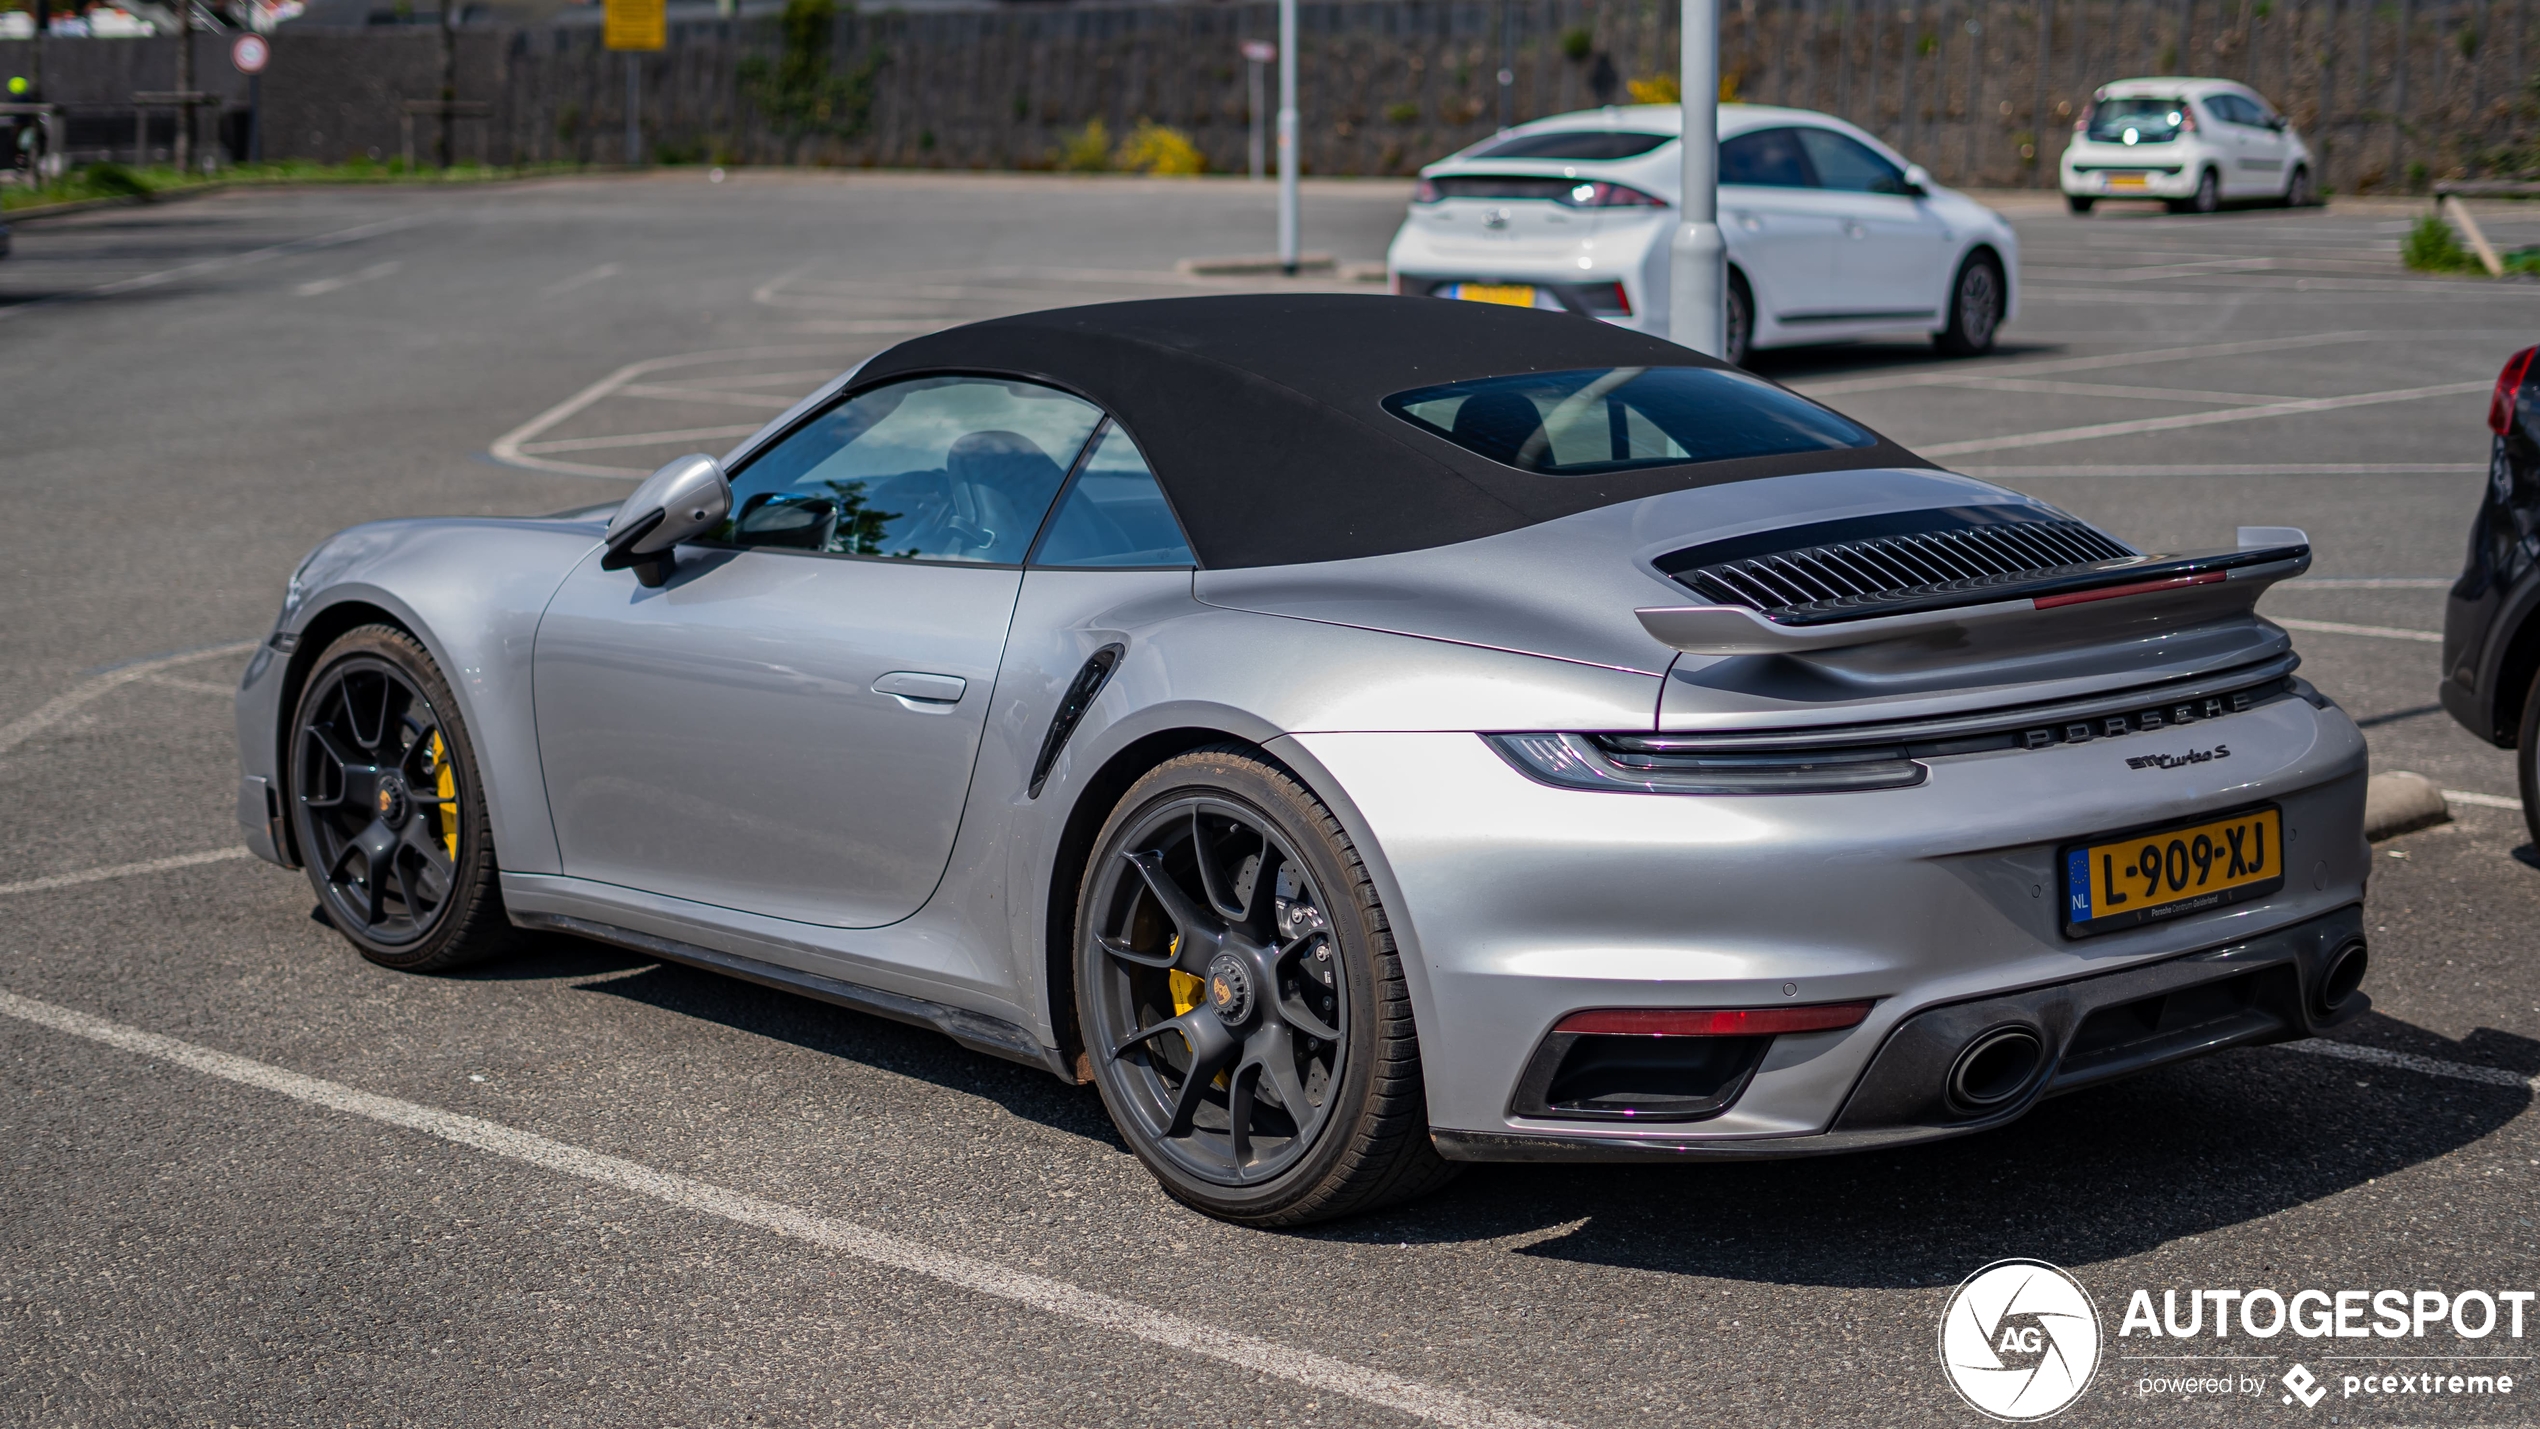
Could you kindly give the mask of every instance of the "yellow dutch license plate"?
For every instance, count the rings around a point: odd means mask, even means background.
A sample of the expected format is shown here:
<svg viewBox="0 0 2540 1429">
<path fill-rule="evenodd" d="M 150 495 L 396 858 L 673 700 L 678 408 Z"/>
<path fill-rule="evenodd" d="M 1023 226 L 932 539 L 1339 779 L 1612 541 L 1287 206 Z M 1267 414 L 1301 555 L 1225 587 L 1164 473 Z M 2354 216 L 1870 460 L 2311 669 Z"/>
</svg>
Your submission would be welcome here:
<svg viewBox="0 0 2540 1429">
<path fill-rule="evenodd" d="M 1533 307 L 1537 290 L 1530 285 L 1467 283 L 1457 284 L 1453 295 L 1460 300 L 1524 307 Z"/>
<path fill-rule="evenodd" d="M 2274 892 L 2282 886 L 2284 853 L 2279 809 L 2268 806 L 2213 820 L 2158 829 L 2067 846 L 2063 851 L 2067 883 L 2065 929 L 2069 936 L 2085 936 L 2205 910 Z"/>
<path fill-rule="evenodd" d="M 2110 189 L 2142 189 L 2148 187 L 2149 175 L 2137 173 L 2115 173 L 2107 175 L 2107 184 Z"/>
</svg>

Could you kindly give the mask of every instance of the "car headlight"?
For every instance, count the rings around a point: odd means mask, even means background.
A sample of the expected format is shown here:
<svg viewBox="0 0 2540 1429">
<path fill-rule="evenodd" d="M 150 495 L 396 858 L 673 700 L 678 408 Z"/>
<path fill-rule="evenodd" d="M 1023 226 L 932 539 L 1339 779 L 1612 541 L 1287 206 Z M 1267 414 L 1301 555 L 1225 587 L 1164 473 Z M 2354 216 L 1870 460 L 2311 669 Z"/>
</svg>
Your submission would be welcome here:
<svg viewBox="0 0 2540 1429">
<path fill-rule="evenodd" d="M 1490 746 L 1527 777 L 1560 788 L 1669 794 L 1742 795 L 1848 792 L 1911 787 L 1924 783 L 1929 770 L 1901 747 L 1735 752 L 1677 747 L 1664 737 L 1562 733 L 1520 733 L 1483 736 Z"/>
</svg>

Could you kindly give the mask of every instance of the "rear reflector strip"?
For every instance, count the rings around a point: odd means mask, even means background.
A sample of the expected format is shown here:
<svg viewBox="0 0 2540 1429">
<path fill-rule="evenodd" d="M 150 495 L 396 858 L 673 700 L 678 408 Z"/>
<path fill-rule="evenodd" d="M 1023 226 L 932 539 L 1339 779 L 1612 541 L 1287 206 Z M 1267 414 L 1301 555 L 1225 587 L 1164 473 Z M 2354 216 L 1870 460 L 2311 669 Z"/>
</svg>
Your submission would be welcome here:
<svg viewBox="0 0 2540 1429">
<path fill-rule="evenodd" d="M 1803 1006 L 1738 1009 L 1675 1009 L 1629 1008 L 1593 1009 L 1568 1014 L 1553 1030 L 1564 1034 L 1674 1037 L 1746 1037 L 1849 1028 L 1863 1022 L 1873 1004 L 1868 1001 Z"/>
<path fill-rule="evenodd" d="M 2180 577 L 2037 597 L 2031 602 L 2036 609 L 2046 609 L 2220 582 L 2229 578 L 2225 571 L 2210 571 Z"/>
</svg>

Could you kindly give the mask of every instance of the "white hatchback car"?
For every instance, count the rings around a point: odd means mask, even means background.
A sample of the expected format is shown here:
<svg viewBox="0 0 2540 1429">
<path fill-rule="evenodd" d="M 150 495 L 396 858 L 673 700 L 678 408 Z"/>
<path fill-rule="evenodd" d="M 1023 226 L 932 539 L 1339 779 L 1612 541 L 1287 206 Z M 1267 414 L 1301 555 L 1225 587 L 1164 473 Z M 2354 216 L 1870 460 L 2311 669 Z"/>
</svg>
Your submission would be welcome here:
<svg viewBox="0 0 2540 1429">
<path fill-rule="evenodd" d="M 2294 206 L 2317 203 L 2316 160 L 2304 140 L 2264 98 L 2245 85 L 2221 79 L 2153 77 L 2118 81 L 2097 90 L 2090 112 L 2078 120 L 2061 161 L 2061 187 L 2074 213 L 2088 212 L 2099 198 L 2163 199 L 2173 212 L 2212 212 L 2229 202 L 2268 202 Z"/>
<path fill-rule="evenodd" d="M 1896 332 L 1928 331 L 1945 353 L 1985 352 L 2016 309 L 2017 238 L 2000 215 L 1949 189 L 1860 129 L 1821 113 L 1763 106 L 1722 105 L 1719 214 L 1729 265 L 1728 359 L 1742 363 L 1748 351 Z M 1424 168 L 1410 212 L 1387 253 L 1395 292 L 1574 311 L 1661 336 L 1668 335 L 1670 238 L 1679 219 L 1681 110 L 1675 106 L 1632 106 L 1573 112 L 1521 125 Z"/>
</svg>

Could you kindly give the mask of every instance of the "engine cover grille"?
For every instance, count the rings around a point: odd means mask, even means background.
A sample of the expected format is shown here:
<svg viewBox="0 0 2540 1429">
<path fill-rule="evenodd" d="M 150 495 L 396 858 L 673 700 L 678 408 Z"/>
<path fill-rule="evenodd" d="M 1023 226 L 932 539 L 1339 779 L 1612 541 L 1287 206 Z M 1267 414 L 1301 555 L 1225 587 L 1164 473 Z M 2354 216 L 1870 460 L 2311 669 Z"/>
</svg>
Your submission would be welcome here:
<svg viewBox="0 0 2540 1429">
<path fill-rule="evenodd" d="M 1908 598 L 2002 584 L 2133 557 L 2137 553 L 2083 521 L 2049 516 L 2021 507 L 1983 507 L 1906 513 L 1802 527 L 1677 551 L 1657 562 L 1661 570 L 1712 604 L 1743 606 L 1772 616 L 1819 615 L 1850 609 L 1865 614 Z"/>
</svg>

